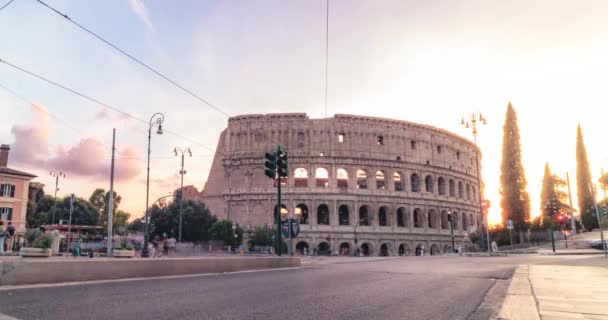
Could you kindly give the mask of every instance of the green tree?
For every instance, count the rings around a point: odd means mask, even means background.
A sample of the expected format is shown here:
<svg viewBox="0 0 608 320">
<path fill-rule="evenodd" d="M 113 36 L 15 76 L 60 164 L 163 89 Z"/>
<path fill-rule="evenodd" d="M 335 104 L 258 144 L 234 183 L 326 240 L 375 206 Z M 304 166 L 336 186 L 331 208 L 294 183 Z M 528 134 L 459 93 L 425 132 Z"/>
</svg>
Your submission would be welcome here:
<svg viewBox="0 0 608 320">
<path fill-rule="evenodd" d="M 596 228 L 598 227 L 597 218 L 594 217 L 591 210 L 594 205 L 594 199 L 590 189 L 592 185 L 591 179 L 591 175 L 586 149 L 583 138 L 582 130 L 579 123 L 577 130 L 576 149 L 576 156 L 577 168 L 576 172 L 577 176 L 577 192 L 579 211 L 582 215 L 582 220 L 585 227 L 589 229 Z"/>
<path fill-rule="evenodd" d="M 96 208 L 88 201 L 82 198 L 75 197 L 74 208 L 72 215 L 72 225 L 90 225 L 94 226 L 99 224 L 99 217 Z M 65 197 L 57 202 L 55 216 L 56 214 L 56 221 L 63 220 L 69 221 L 70 197 Z M 47 214 L 47 223 L 50 223 L 51 216 Z"/>
<path fill-rule="evenodd" d="M 125 234 L 128 228 L 129 223 L 128 221 L 130 217 L 130 214 L 119 209 L 113 217 L 112 226 L 113 224 L 113 232 L 116 234 Z"/>
<path fill-rule="evenodd" d="M 224 244 L 234 246 L 242 244 L 243 233 L 243 229 L 237 225 L 236 230 L 233 231 L 232 226 L 232 221 L 226 219 L 224 220 L 217 221 L 210 227 L 209 232 L 213 240 L 220 240 L 224 241 Z"/>
<path fill-rule="evenodd" d="M 109 206 L 110 192 L 105 190 L 101 188 L 96 188 L 93 192 L 89 198 L 89 202 L 95 207 L 98 213 L 99 217 L 100 226 L 107 232 L 107 223 Z M 114 221 L 119 221 L 124 217 L 117 217 L 118 208 L 121 202 L 122 198 L 119 194 L 114 191 L 113 194 L 113 228 L 115 228 L 116 224 Z M 116 232 L 116 229 L 113 229 L 113 232 Z"/>
<path fill-rule="evenodd" d="M 202 203 L 190 200 L 183 202 L 183 214 L 182 241 L 198 242 L 210 240 L 209 229 L 214 222 L 217 221 L 217 217 L 212 216 L 207 207 Z M 179 202 L 174 202 L 163 207 L 154 206 L 150 208 L 151 236 L 157 235 L 162 236 L 164 233 L 168 235 L 178 236 L 179 224 Z M 131 228 L 136 228 L 138 223 L 134 223 Z"/>
<path fill-rule="evenodd" d="M 251 232 L 250 237 L 250 242 L 254 245 L 260 246 L 264 246 L 270 243 L 273 236 L 269 234 L 269 229 L 267 225 L 262 226 L 264 227 L 255 227 L 253 231 Z"/>
<path fill-rule="evenodd" d="M 548 215 L 546 208 L 547 203 L 553 199 L 557 199 L 555 189 L 555 180 L 550 170 L 548 162 L 545 166 L 541 194 L 541 199 L 540 208 L 544 215 Z"/>
<path fill-rule="evenodd" d="M 501 170 L 501 203 L 503 226 L 508 219 L 512 219 L 515 231 L 520 233 L 519 240 L 523 242 L 523 233 L 528 227 L 530 219 L 530 202 L 529 195 L 526 191 L 527 181 L 525 177 L 523 164 L 521 158 L 521 144 L 516 112 L 509 101 L 507 109 L 503 130 L 503 144 Z"/>
</svg>

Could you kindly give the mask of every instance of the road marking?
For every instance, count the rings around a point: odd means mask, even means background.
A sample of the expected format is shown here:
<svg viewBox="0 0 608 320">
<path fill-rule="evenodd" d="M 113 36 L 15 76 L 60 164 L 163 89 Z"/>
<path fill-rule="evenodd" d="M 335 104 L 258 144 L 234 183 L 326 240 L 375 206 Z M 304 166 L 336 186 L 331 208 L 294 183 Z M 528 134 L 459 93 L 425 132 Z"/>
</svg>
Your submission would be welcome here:
<svg viewBox="0 0 608 320">
<path fill-rule="evenodd" d="M 19 319 L 0 313 L 0 320 L 19 320 Z"/>
<path fill-rule="evenodd" d="M 128 278 L 118 279 L 98 280 L 71 282 L 55 283 L 39 284 L 25 285 L 11 286 L 0 286 L 0 291 L 6 291 L 28 289 L 47 288 L 52 287 L 75 286 L 97 284 L 128 282 L 136 281 L 157 280 L 179 279 L 184 278 L 204 277 L 213 276 L 217 276 L 237 274 L 253 273 L 275 271 L 280 271 L 304 269 L 308 267 L 293 267 L 289 268 L 274 268 L 250 270 L 216 273 L 206 273 L 182 275 L 160 276 L 146 277 Z M 5 320 L 4 318 L 0 317 L 0 320 Z M 6 320 L 14 319 L 12 318 L 7 318 Z"/>
</svg>

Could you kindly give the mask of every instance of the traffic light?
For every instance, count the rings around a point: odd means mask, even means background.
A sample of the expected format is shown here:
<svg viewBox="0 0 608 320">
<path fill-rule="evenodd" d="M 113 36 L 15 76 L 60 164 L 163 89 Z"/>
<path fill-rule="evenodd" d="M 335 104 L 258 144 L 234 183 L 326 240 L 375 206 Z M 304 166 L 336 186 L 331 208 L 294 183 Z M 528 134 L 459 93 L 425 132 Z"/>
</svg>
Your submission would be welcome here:
<svg viewBox="0 0 608 320">
<path fill-rule="evenodd" d="M 272 179 L 276 179 L 277 159 L 277 155 L 274 151 L 273 153 L 265 153 L 265 160 L 266 158 L 265 165 L 266 169 L 265 170 L 265 175 Z"/>
<path fill-rule="evenodd" d="M 277 168 L 278 177 L 280 178 L 284 178 L 288 176 L 288 174 L 287 153 L 280 149 L 277 153 L 277 158 L 276 162 Z"/>
</svg>

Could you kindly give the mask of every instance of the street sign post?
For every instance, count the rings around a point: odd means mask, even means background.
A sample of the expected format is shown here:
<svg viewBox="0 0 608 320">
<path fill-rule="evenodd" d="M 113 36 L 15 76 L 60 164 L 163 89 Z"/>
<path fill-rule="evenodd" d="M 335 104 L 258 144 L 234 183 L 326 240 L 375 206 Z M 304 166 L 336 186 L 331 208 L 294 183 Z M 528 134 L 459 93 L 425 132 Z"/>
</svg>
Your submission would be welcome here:
<svg viewBox="0 0 608 320">
<path fill-rule="evenodd" d="M 298 235 L 300 230 L 299 225 L 299 223 L 294 219 L 287 219 L 282 221 L 281 226 L 281 230 L 282 234 L 286 237 L 289 237 L 291 231 L 291 238 L 296 238 Z"/>
<path fill-rule="evenodd" d="M 510 240 L 510 244 L 511 250 L 513 250 L 512 235 L 513 224 L 513 220 L 512 219 L 508 219 L 507 224 L 507 229 L 509 230 Z"/>
</svg>

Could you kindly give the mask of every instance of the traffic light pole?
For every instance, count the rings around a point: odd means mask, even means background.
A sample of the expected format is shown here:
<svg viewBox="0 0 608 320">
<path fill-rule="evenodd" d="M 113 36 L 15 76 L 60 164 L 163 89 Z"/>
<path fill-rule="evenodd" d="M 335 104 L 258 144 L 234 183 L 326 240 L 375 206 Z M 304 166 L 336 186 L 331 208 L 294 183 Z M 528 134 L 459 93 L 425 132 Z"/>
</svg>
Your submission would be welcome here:
<svg viewBox="0 0 608 320">
<path fill-rule="evenodd" d="M 595 210 L 597 221 L 598 219 L 598 224 L 600 231 L 601 240 L 605 258 L 608 258 L 608 253 L 606 244 L 604 239 L 602 223 L 601 222 L 600 212 L 598 206 L 595 193 L 595 189 L 592 185 L 591 189 L 593 197 Z"/>
<path fill-rule="evenodd" d="M 556 251 L 555 245 L 554 232 L 554 221 L 553 217 L 551 217 L 551 220 L 550 229 L 551 234 L 552 250 L 554 254 Z"/>
<path fill-rule="evenodd" d="M 277 252 L 278 256 L 282 256 L 282 251 L 281 228 L 281 208 L 282 210 L 281 201 L 281 178 L 279 174 L 277 174 L 278 179 L 277 180 L 277 208 L 276 212 L 277 218 L 276 216 L 277 226 Z M 279 145 L 277 145 L 276 155 L 277 159 L 276 159 L 278 163 L 278 158 L 281 150 Z"/>
</svg>

